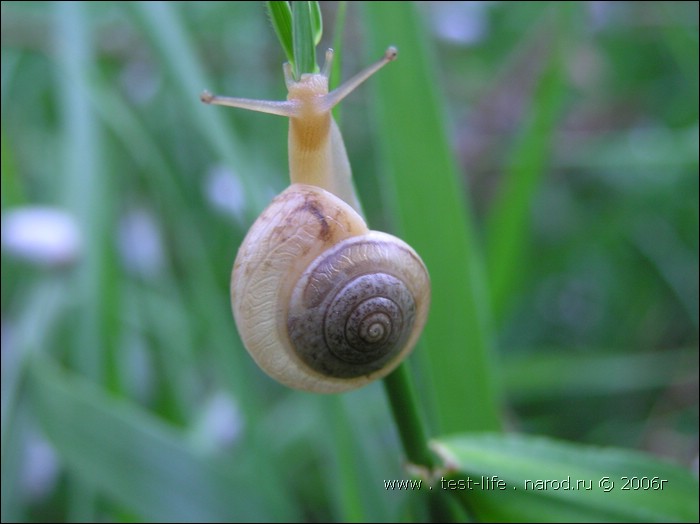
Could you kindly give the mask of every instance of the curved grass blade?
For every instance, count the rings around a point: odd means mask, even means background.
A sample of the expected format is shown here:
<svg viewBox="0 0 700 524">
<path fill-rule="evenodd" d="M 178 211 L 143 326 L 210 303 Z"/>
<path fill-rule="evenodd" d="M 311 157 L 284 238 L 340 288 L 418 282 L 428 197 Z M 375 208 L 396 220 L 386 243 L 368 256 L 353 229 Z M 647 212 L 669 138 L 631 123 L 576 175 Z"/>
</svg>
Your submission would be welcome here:
<svg viewBox="0 0 700 524">
<path fill-rule="evenodd" d="M 347 10 L 347 1 L 340 1 L 337 8 L 333 32 L 333 46 L 334 56 L 331 68 L 329 83 L 329 91 L 335 89 L 341 82 L 341 70 L 343 47 L 343 37 L 345 25 L 345 21 Z M 333 116 L 339 124 L 339 113 L 340 105 L 336 105 L 333 109 Z"/>
<path fill-rule="evenodd" d="M 452 473 L 436 481 L 441 488 L 453 490 L 481 521 L 534 521 L 563 522 L 571 521 L 666 522 L 698 522 L 698 480 L 687 470 L 655 459 L 642 453 L 621 449 L 592 447 L 547 438 L 513 434 L 507 435 L 483 434 L 479 435 L 459 435 L 438 439 L 434 443 L 434 447 Z"/>
<path fill-rule="evenodd" d="M 159 521 L 260 521 L 271 522 L 290 518 L 290 507 L 282 502 L 285 497 L 275 497 L 273 501 L 261 491 L 254 480 L 257 472 L 252 461 L 248 463 L 239 456 L 234 468 L 224 466 L 225 462 L 197 448 L 174 429 L 133 405 L 106 396 L 104 392 L 79 377 L 63 373 L 46 358 L 38 356 L 30 361 L 30 384 L 33 400 L 47 436 L 69 469 L 98 490 L 146 520 Z"/>
<path fill-rule="evenodd" d="M 494 203 L 487 223 L 487 265 L 489 272 L 492 312 L 497 322 L 502 318 L 514 289 L 519 285 L 523 272 L 519 269 L 526 254 L 531 235 L 530 226 L 530 217 L 535 196 L 541 185 L 551 158 L 551 149 L 568 90 L 565 56 L 566 42 L 570 39 L 577 6 L 570 4 L 552 4 L 553 13 L 547 11 L 545 15 L 552 14 L 553 39 L 547 63 L 540 77 L 532 99 L 530 113 L 522 126 L 518 140 L 506 167 L 501 190 Z"/>
<path fill-rule="evenodd" d="M 292 28 L 292 14 L 289 2 L 285 1 L 266 1 L 266 8 L 271 24 L 285 53 L 290 64 L 295 68 Z"/>
<path fill-rule="evenodd" d="M 313 37 L 314 46 L 317 46 L 320 42 L 322 37 L 323 29 L 322 18 L 322 14 L 320 8 L 319 2 L 313 1 L 309 3 L 311 20 L 311 24 Z"/>
</svg>

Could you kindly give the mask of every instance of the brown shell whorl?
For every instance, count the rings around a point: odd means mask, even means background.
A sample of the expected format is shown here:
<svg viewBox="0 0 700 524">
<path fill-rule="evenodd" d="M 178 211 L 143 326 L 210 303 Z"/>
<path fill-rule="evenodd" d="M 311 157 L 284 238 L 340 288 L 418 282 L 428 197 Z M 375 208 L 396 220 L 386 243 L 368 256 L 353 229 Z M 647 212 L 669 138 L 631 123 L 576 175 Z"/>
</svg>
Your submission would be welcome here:
<svg viewBox="0 0 700 524">
<path fill-rule="evenodd" d="M 287 321 L 289 337 L 299 356 L 309 367 L 330 377 L 351 378 L 370 374 L 380 370 L 405 350 L 415 326 L 417 307 L 422 302 L 428 282 L 423 264 L 411 249 L 396 237 L 376 232 L 347 239 L 321 255 L 305 272 L 293 292 Z"/>
</svg>

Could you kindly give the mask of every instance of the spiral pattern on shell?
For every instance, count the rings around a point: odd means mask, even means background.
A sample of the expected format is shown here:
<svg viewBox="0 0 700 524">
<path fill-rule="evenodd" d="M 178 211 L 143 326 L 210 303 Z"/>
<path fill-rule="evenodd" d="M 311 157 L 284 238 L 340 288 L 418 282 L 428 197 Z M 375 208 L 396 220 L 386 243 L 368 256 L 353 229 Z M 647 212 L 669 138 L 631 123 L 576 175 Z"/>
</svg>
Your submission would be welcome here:
<svg viewBox="0 0 700 524">
<path fill-rule="evenodd" d="M 345 240 L 317 258 L 301 277 L 292 295 L 287 323 L 290 340 L 303 361 L 312 368 L 328 376 L 343 378 L 351 378 L 369 374 L 382 368 L 404 348 L 414 326 L 416 310 L 415 291 L 406 282 L 422 270 L 422 264 L 400 244 L 389 240 L 389 235 L 373 232 Z"/>
</svg>

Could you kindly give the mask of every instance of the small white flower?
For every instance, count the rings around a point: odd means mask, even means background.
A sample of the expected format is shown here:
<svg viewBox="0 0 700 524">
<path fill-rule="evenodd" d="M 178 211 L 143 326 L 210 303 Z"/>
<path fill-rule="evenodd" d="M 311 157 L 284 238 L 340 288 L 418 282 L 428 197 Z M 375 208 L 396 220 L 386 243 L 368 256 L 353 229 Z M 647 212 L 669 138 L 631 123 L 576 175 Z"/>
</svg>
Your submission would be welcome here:
<svg viewBox="0 0 700 524">
<path fill-rule="evenodd" d="M 243 221 L 246 205 L 244 191 L 241 183 L 237 176 L 231 170 L 224 166 L 218 165 L 212 167 L 207 174 L 205 185 L 205 192 L 208 200 L 215 209 L 224 214 L 231 216 L 239 222 Z"/>
<path fill-rule="evenodd" d="M 427 11 L 432 20 L 433 27 L 438 37 L 451 43 L 465 45 L 473 45 L 483 40 L 488 32 L 488 10 L 490 6 L 490 2 L 432 2 L 426 4 Z"/>
<path fill-rule="evenodd" d="M 161 232 L 155 217 L 149 210 L 142 208 L 137 208 L 128 211 L 120 220 L 118 234 L 118 245 L 125 267 L 129 270 L 144 277 L 152 277 L 158 274 L 163 267 L 165 258 Z"/>
<path fill-rule="evenodd" d="M 81 253 L 83 241 L 80 229 L 74 217 L 66 211 L 59 208 L 44 206 L 26 206 L 6 210 L 2 215 L 1 240 L 3 250 L 20 259 L 46 267 L 52 267 L 68 265 L 76 261 Z"/>
<path fill-rule="evenodd" d="M 227 393 L 222 391 L 216 391 L 204 403 L 203 409 L 192 435 L 197 444 L 210 451 L 222 450 L 231 447 L 239 437 L 243 429 L 243 419 L 238 404 L 235 399 Z"/>
</svg>

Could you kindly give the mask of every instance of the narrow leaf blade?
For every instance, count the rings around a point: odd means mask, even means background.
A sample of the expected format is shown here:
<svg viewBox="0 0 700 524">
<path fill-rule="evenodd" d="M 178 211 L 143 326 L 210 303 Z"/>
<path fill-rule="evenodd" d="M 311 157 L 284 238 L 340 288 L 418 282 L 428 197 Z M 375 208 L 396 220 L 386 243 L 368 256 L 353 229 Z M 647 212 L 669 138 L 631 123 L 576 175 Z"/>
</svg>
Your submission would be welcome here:
<svg viewBox="0 0 700 524">
<path fill-rule="evenodd" d="M 480 520 L 526 521 L 543 519 L 559 522 L 571 520 L 644 521 L 698 521 L 698 481 L 689 471 L 654 459 L 641 453 L 622 449 L 592 447 L 533 436 L 484 434 L 480 435 L 458 435 L 435 440 L 434 448 L 452 470 L 455 490 L 459 488 L 460 480 L 464 487 L 459 494 Z M 447 480 L 439 482 L 444 490 Z M 472 480 L 470 490 L 467 478 Z"/>
<path fill-rule="evenodd" d="M 46 435 L 68 467 L 92 485 L 147 520 L 164 521 L 223 521 L 258 520 L 271 521 L 283 517 L 273 513 L 278 504 L 269 504 L 254 483 L 245 476 L 245 465 L 238 466 L 235 472 L 226 470 L 212 458 L 200 452 L 176 431 L 134 406 L 108 397 L 100 390 L 79 377 L 61 373 L 58 368 L 42 357 L 36 357 L 30 363 L 31 391 Z"/>
<path fill-rule="evenodd" d="M 564 99 L 568 89 L 564 49 L 570 35 L 566 28 L 574 18 L 571 11 L 577 7 L 567 4 L 557 4 L 552 6 L 556 16 L 554 26 L 558 29 L 554 34 L 549 56 L 533 93 L 530 112 L 521 127 L 516 145 L 506 165 L 501 189 L 493 205 L 488 219 L 487 236 L 487 265 L 489 272 L 492 310 L 497 321 L 503 317 L 514 288 L 520 285 L 523 274 L 522 263 L 527 254 L 531 235 L 530 218 L 535 197 L 542 184 L 551 156 L 552 145 L 556 137 L 557 126 L 564 107 Z"/>
<path fill-rule="evenodd" d="M 317 69 L 315 57 L 315 47 L 313 30 L 313 26 L 310 2 L 306 1 L 295 1 L 292 5 L 293 38 L 295 63 L 296 67 L 296 78 L 299 79 L 303 73 L 314 73 Z"/>
<path fill-rule="evenodd" d="M 277 36 L 288 60 L 294 67 L 294 51 L 292 25 L 292 14 L 289 2 L 285 1 L 268 1 L 264 3 L 272 26 Z"/>
<path fill-rule="evenodd" d="M 322 36 L 323 31 L 322 14 L 320 8 L 319 2 L 313 0 L 310 4 L 311 26 L 312 26 L 313 40 L 314 46 L 316 46 L 320 43 Z"/>
</svg>

